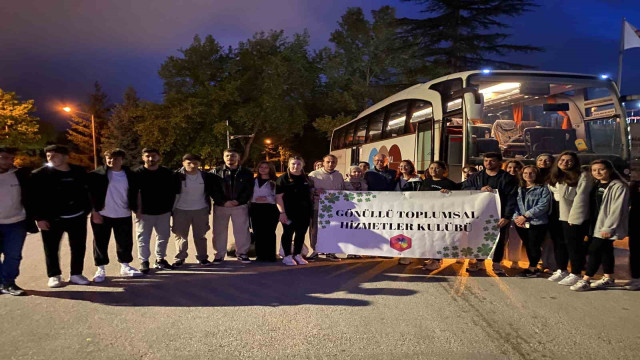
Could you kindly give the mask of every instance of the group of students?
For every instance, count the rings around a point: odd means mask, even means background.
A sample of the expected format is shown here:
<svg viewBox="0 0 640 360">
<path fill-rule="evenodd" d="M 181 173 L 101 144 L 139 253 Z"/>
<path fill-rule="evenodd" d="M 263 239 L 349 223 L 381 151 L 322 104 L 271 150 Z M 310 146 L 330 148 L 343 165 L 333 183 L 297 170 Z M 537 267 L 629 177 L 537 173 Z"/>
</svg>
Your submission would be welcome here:
<svg viewBox="0 0 640 360">
<path fill-rule="evenodd" d="M 237 260 L 250 264 L 248 254 L 251 241 L 255 241 L 256 261 L 276 262 L 276 231 L 278 223 L 282 224 L 281 248 L 282 262 L 289 266 L 304 265 L 322 256 L 331 261 L 341 261 L 335 254 L 316 253 L 317 235 L 318 199 L 327 190 L 370 191 L 441 191 L 470 190 L 497 191 L 501 201 L 500 236 L 493 255 L 493 272 L 505 273 L 501 266 L 511 223 L 521 238 L 530 264 L 518 276 L 536 278 L 544 240 L 548 233 L 552 241 L 557 269 L 549 279 L 577 291 L 613 286 L 613 240 L 627 236 L 630 200 L 637 202 L 637 189 L 632 192 L 608 160 L 595 160 L 587 171 L 582 171 L 576 153 L 564 152 L 555 161 L 552 155 L 539 155 L 535 165 L 524 166 L 518 161 L 508 161 L 503 170 L 501 153 L 484 154 L 483 170 L 467 165 L 463 170 L 464 182 L 457 183 L 447 178 L 447 165 L 440 161 L 431 162 L 422 179 L 411 160 L 402 160 L 397 171 L 389 168 L 386 154 L 376 154 L 372 169 L 366 161 L 350 167 L 346 178 L 336 169 L 338 158 L 329 154 L 314 165 L 314 170 L 306 175 L 304 159 L 295 155 L 289 159 L 286 172 L 277 178 L 273 163 L 262 160 L 255 169 L 257 174 L 240 164 L 240 153 L 230 148 L 223 152 L 224 164 L 206 172 L 200 169 L 201 159 L 193 154 L 184 155 L 181 169 L 173 171 L 160 165 L 161 157 L 159 150 L 146 148 L 142 152 L 143 165 L 134 171 L 123 165 L 125 152 L 117 149 L 104 152 L 104 166 L 89 173 L 68 162 L 69 152 L 66 147 L 54 145 L 44 148 L 48 164 L 32 172 L 14 166 L 14 149 L 0 147 L 0 191 L 7 200 L 0 202 L 0 251 L 4 257 L 0 263 L 0 292 L 23 296 L 25 291 L 16 285 L 23 245 L 27 232 L 42 232 L 49 288 L 63 286 L 59 261 L 59 249 L 63 233 L 67 232 L 71 254 L 70 283 L 82 285 L 91 283 L 83 274 L 86 245 L 88 215 L 93 233 L 93 255 L 97 269 L 92 281 L 105 282 L 109 242 L 113 232 L 121 276 L 140 276 L 150 271 L 152 231 L 156 233 L 154 268 L 168 270 L 183 266 L 188 257 L 188 237 L 191 230 L 197 262 L 203 266 L 221 264 L 227 255 L 228 225 L 232 220 Z M 640 264 L 636 226 L 631 228 L 630 246 L 632 279 L 626 286 L 631 290 L 640 290 Z M 209 261 L 206 236 L 213 211 L 213 260 Z M 135 222 L 140 269 L 133 268 L 133 227 Z M 166 250 L 172 232 L 177 252 L 171 264 L 166 259 Z M 442 266 L 442 259 L 425 259 L 425 270 L 435 270 Z M 484 260 L 471 259 L 466 270 L 472 272 L 484 268 Z M 600 281 L 590 282 L 601 264 L 605 275 Z M 309 230 L 312 253 L 305 252 L 304 241 Z M 400 258 L 400 264 L 408 264 L 412 259 Z"/>
</svg>

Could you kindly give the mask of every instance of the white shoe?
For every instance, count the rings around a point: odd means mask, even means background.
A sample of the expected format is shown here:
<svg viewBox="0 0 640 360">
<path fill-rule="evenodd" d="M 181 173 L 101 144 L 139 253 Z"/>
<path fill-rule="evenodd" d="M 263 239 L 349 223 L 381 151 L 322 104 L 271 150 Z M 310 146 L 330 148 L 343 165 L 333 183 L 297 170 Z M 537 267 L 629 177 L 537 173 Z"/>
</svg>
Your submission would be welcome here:
<svg viewBox="0 0 640 360">
<path fill-rule="evenodd" d="M 640 290 L 640 278 L 636 278 L 638 279 L 632 279 L 625 285 L 625 289 L 632 291 L 635 291 Z"/>
<path fill-rule="evenodd" d="M 305 265 L 309 263 L 299 254 L 293 257 L 293 258 L 295 262 L 299 265 Z"/>
<path fill-rule="evenodd" d="M 615 280 L 609 277 L 602 277 L 601 279 L 593 283 L 591 283 L 591 288 L 594 289 L 604 289 L 610 287 L 614 287 L 615 285 Z"/>
<path fill-rule="evenodd" d="M 570 290 L 577 291 L 587 291 L 591 289 L 590 281 L 588 280 L 578 280 L 575 284 L 570 287 Z"/>
<path fill-rule="evenodd" d="M 493 263 L 492 265 L 492 269 L 495 274 L 504 274 L 505 272 L 500 263 Z"/>
<path fill-rule="evenodd" d="M 82 275 L 71 275 L 69 279 L 69 282 L 79 285 L 86 285 L 90 284 L 90 282 L 87 278 Z"/>
<path fill-rule="evenodd" d="M 51 277 L 50 277 L 48 281 L 48 287 L 53 288 L 57 288 L 62 286 L 62 279 L 60 275 L 57 276 Z"/>
<path fill-rule="evenodd" d="M 555 282 L 559 282 L 560 281 L 567 277 L 570 274 L 566 271 L 563 271 L 559 269 L 555 271 L 552 276 L 547 279 L 547 280 Z"/>
<path fill-rule="evenodd" d="M 287 255 L 289 256 L 284 257 L 282 261 L 282 263 L 288 266 L 296 266 L 297 264 L 296 262 L 291 255 Z"/>
<path fill-rule="evenodd" d="M 398 262 L 399 264 L 404 265 L 408 265 L 412 263 L 410 262 L 412 262 L 410 258 L 400 258 Z"/>
<path fill-rule="evenodd" d="M 98 283 L 104 282 L 106 279 L 106 273 L 104 269 L 100 268 L 98 268 L 93 278 L 93 282 Z"/>
<path fill-rule="evenodd" d="M 580 277 L 574 274 L 570 274 L 562 280 L 558 282 L 558 284 L 568 286 L 572 286 L 578 283 L 581 279 Z"/>
<path fill-rule="evenodd" d="M 120 273 L 122 276 L 133 277 L 141 276 L 143 275 L 139 270 L 132 267 L 128 265 L 122 265 L 121 268 Z"/>
<path fill-rule="evenodd" d="M 442 264 L 442 260 L 430 259 L 429 259 L 424 262 L 423 269 L 426 270 L 432 271 L 436 270 L 440 268 Z"/>
</svg>

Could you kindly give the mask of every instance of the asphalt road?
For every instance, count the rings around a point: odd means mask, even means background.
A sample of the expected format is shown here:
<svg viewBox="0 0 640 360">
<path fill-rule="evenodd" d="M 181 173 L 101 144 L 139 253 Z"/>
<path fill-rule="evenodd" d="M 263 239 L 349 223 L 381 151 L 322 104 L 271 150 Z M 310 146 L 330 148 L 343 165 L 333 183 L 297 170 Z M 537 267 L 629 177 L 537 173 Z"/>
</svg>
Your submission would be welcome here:
<svg viewBox="0 0 640 360">
<path fill-rule="evenodd" d="M 543 279 L 521 279 L 513 277 L 517 270 L 508 270 L 509 276 L 497 277 L 492 273 L 467 275 L 465 265 L 447 261 L 442 269 L 430 274 L 424 272 L 417 261 L 406 267 L 391 259 L 348 260 L 338 263 L 319 261 L 306 266 L 286 267 L 279 263 L 242 265 L 234 259 L 215 267 L 201 267 L 191 264 L 178 271 L 155 272 L 142 278 L 118 278 L 118 263 L 107 266 L 109 278 L 104 284 L 86 286 L 70 285 L 57 289 L 47 289 L 43 252 L 39 234 L 27 237 L 18 284 L 29 291 L 29 297 L 0 296 L 0 359 L 224 359 L 251 358 L 270 359 L 293 358 L 383 359 L 412 358 L 447 359 L 631 359 L 640 356 L 640 293 L 617 289 L 577 293 Z M 628 278 L 626 252 L 618 249 L 617 272 L 620 279 Z M 64 278 L 68 277 L 69 253 L 65 239 L 61 253 Z M 91 279 L 95 270 L 89 243 L 84 274 Z M 168 255 L 176 254 L 172 243 Z M 111 246 L 111 257 L 115 260 L 115 248 Z M 196 263 L 192 253 L 188 261 Z"/>
</svg>

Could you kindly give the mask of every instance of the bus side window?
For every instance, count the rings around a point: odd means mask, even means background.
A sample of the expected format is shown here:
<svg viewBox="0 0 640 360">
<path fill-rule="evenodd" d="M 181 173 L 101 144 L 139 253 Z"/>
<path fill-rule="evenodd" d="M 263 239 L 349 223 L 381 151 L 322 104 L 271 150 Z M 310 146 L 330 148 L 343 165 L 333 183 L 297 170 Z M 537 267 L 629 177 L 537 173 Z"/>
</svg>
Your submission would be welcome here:
<svg viewBox="0 0 640 360">
<path fill-rule="evenodd" d="M 417 127 L 417 123 L 421 121 L 433 118 L 433 109 L 430 103 L 425 101 L 419 100 L 414 100 L 410 112 L 410 118 L 406 128 L 404 132 L 412 134 L 415 133 Z"/>
<path fill-rule="evenodd" d="M 385 112 L 383 111 L 379 111 L 371 115 L 370 114 L 369 126 L 368 137 L 367 142 L 372 142 L 377 141 L 382 139 L 382 129 L 384 120 L 384 116 Z"/>
<path fill-rule="evenodd" d="M 396 137 L 404 134 L 405 125 L 407 118 L 407 108 L 408 102 L 402 102 L 392 105 L 389 110 L 389 118 L 383 133 L 384 133 L 383 137 L 386 138 Z"/>
<path fill-rule="evenodd" d="M 363 117 L 365 118 L 361 118 L 356 124 L 356 128 L 355 131 L 356 131 L 354 144 L 356 145 L 365 143 L 368 123 L 368 117 Z"/>
<path fill-rule="evenodd" d="M 354 143 L 354 137 L 355 123 L 351 123 L 345 127 L 345 141 L 344 146 L 347 147 L 352 146 Z"/>
</svg>

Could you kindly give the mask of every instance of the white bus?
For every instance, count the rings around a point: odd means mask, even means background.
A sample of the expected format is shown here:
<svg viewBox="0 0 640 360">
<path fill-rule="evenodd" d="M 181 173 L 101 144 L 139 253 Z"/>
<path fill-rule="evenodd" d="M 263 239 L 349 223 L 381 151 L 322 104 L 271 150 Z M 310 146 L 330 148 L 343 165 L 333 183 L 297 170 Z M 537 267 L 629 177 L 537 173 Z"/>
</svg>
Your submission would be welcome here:
<svg viewBox="0 0 640 360">
<path fill-rule="evenodd" d="M 380 152 L 390 157 L 390 167 L 396 169 L 403 158 L 412 160 L 419 171 L 423 171 L 433 159 L 445 161 L 449 166 L 449 178 L 460 182 L 462 167 L 467 164 L 481 165 L 483 153 L 500 151 L 505 159 L 517 159 L 532 164 L 536 156 L 542 153 L 558 154 L 566 150 L 577 151 L 583 165 L 597 158 L 609 159 L 625 174 L 629 174 L 629 132 L 625 109 L 621 104 L 616 84 L 607 77 L 568 73 L 502 70 L 498 71 L 483 70 L 457 73 L 411 87 L 389 97 L 360 113 L 357 118 L 335 129 L 332 134 L 331 153 L 338 157 L 340 170 L 346 174 L 349 165 L 367 160 L 373 167 L 373 157 Z"/>
</svg>

